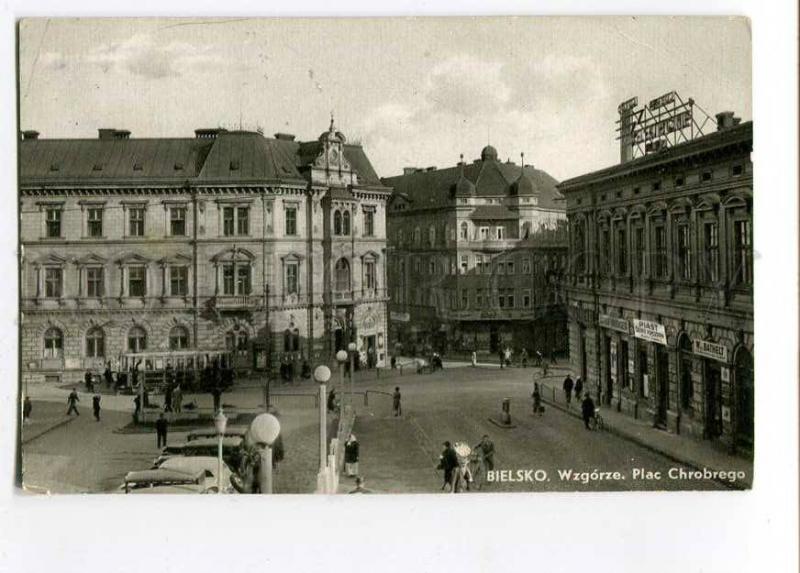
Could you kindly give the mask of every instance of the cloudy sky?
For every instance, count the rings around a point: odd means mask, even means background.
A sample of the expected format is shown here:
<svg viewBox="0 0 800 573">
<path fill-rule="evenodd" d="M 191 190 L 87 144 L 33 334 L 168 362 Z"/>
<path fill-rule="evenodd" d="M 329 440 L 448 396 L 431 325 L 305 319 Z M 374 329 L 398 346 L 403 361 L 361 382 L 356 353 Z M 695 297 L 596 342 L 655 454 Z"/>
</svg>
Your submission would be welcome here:
<svg viewBox="0 0 800 573">
<path fill-rule="evenodd" d="M 636 95 L 641 103 L 674 89 L 685 98 L 692 97 L 709 114 L 728 109 L 751 120 L 751 69 L 750 30 L 746 20 L 717 18 L 663 18 L 566 18 L 287 20 L 22 20 L 19 29 L 19 72 L 21 129 L 37 129 L 45 137 L 95 137 L 98 126 L 130 129 L 135 137 L 192 136 L 195 128 L 220 126 L 294 133 L 301 139 L 313 139 L 327 127 L 332 110 L 338 127 L 350 139 L 362 143 L 380 175 L 396 175 L 405 166 L 446 166 L 456 164 L 460 153 L 472 161 L 488 141 L 497 148 L 501 158 L 519 162 L 519 155 L 560 180 L 618 162 L 619 152 L 614 132 L 618 103 Z"/>
</svg>

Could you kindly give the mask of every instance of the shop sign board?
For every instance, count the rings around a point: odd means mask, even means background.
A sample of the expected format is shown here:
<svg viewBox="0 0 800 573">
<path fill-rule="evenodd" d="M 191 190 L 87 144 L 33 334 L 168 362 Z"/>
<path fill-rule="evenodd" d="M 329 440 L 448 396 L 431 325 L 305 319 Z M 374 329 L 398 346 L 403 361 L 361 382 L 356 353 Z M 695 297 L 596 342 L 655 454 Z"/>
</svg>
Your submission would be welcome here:
<svg viewBox="0 0 800 573">
<path fill-rule="evenodd" d="M 693 342 L 693 352 L 698 355 L 722 362 L 727 363 L 728 359 L 727 347 L 726 346 L 709 341 L 695 339 Z"/>
<path fill-rule="evenodd" d="M 410 317 L 409 313 L 405 312 L 397 312 L 393 311 L 389 313 L 392 321 L 403 322 L 410 322 Z"/>
<path fill-rule="evenodd" d="M 637 319 L 633 319 L 632 322 L 635 337 L 643 340 L 660 344 L 667 346 L 666 334 L 664 325 L 651 321 Z"/>
<path fill-rule="evenodd" d="M 598 322 L 599 326 L 626 334 L 630 334 L 630 325 L 627 319 L 600 314 L 598 318 Z"/>
</svg>

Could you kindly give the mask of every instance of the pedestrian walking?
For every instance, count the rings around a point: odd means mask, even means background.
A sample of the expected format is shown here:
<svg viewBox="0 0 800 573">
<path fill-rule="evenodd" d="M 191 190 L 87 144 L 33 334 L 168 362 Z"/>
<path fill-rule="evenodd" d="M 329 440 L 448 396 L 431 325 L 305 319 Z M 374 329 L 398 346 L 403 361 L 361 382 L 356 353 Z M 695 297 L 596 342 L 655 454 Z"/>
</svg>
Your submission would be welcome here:
<svg viewBox="0 0 800 573">
<path fill-rule="evenodd" d="M 533 404 L 533 413 L 541 416 L 543 409 L 541 405 L 541 395 L 539 385 L 538 383 L 534 383 L 534 389 L 532 394 Z"/>
<path fill-rule="evenodd" d="M 359 444 L 354 434 L 351 433 L 345 443 L 345 468 L 348 477 L 358 477 L 359 451 Z"/>
<path fill-rule="evenodd" d="M 437 468 L 443 470 L 443 482 L 441 490 L 451 491 L 453 486 L 454 470 L 459 467 L 458 455 L 448 440 L 443 443 L 444 448 L 440 456 L 439 463 Z"/>
<path fill-rule="evenodd" d="M 395 417 L 402 415 L 401 400 L 401 395 L 399 387 L 395 387 L 395 390 L 392 396 L 393 402 L 393 412 Z"/>
<path fill-rule="evenodd" d="M 510 348 L 506 346 L 504 353 L 505 367 L 510 367 L 511 366 L 511 362 L 512 352 Z"/>
<path fill-rule="evenodd" d="M 164 413 L 160 413 L 157 422 L 156 420 L 157 443 L 157 447 L 160 448 L 165 447 L 167 443 L 168 423 L 167 419 L 165 418 Z"/>
<path fill-rule="evenodd" d="M 579 375 L 576 379 L 574 386 L 574 391 L 576 400 L 580 400 L 583 390 L 583 386 L 584 386 L 582 378 Z"/>
<path fill-rule="evenodd" d="M 93 414 L 96 421 L 99 422 L 100 418 L 101 407 L 100 405 L 101 397 L 99 393 L 95 393 L 92 399 Z"/>
<path fill-rule="evenodd" d="M 94 392 L 93 376 L 91 370 L 87 369 L 84 378 L 85 386 L 87 392 L 92 393 Z"/>
<path fill-rule="evenodd" d="M 172 384 L 168 382 L 165 389 L 164 404 L 164 412 L 173 412 L 173 389 Z"/>
<path fill-rule="evenodd" d="M 550 360 L 552 364 L 556 364 L 557 363 L 556 356 L 556 350 L 554 347 L 551 351 L 550 358 Z"/>
<path fill-rule="evenodd" d="M 180 384 L 177 384 L 173 393 L 174 412 L 179 413 L 183 410 L 182 409 L 183 393 Z"/>
<path fill-rule="evenodd" d="M 332 387 L 328 393 L 327 402 L 327 411 L 332 412 L 335 410 L 336 402 L 336 393 L 335 388 Z"/>
<path fill-rule="evenodd" d="M 499 361 L 500 369 L 503 369 L 504 365 L 504 354 L 502 349 L 498 349 L 498 357 Z"/>
<path fill-rule="evenodd" d="M 477 365 L 477 355 L 476 351 L 472 351 L 471 356 L 471 363 L 472 367 L 476 367 Z"/>
<path fill-rule="evenodd" d="M 108 362 L 104 371 L 103 376 L 107 388 L 111 388 L 113 381 L 113 376 L 111 368 L 111 364 L 112 363 Z"/>
<path fill-rule="evenodd" d="M 484 434 L 481 440 L 473 449 L 478 451 L 483 456 L 484 467 L 486 471 L 492 471 L 494 468 L 494 462 L 495 446 L 488 434 Z"/>
<path fill-rule="evenodd" d="M 595 405 L 591 397 L 590 393 L 587 393 L 581 405 L 582 415 L 585 427 L 587 430 L 590 429 L 589 423 L 591 419 L 595 417 Z"/>
<path fill-rule="evenodd" d="M 70 415 L 73 411 L 76 415 L 80 415 L 77 409 L 77 404 L 80 400 L 77 392 L 74 387 L 67 399 L 68 409 L 66 415 Z"/>
<path fill-rule="evenodd" d="M 213 407 L 213 412 L 219 412 L 221 405 L 221 397 L 222 391 L 217 382 L 217 385 L 212 389 Z"/>
<path fill-rule="evenodd" d="M 134 398 L 134 410 L 133 417 L 135 423 L 138 423 L 139 417 L 141 410 L 142 405 L 140 396 L 137 394 Z"/>
<path fill-rule="evenodd" d="M 29 396 L 25 396 L 23 403 L 23 423 L 29 420 L 31 416 L 33 407 L 32 402 Z"/>
<path fill-rule="evenodd" d="M 563 388 L 567 405 L 571 403 L 572 396 L 572 392 L 574 387 L 574 382 L 569 373 L 564 380 L 563 384 Z"/>
<path fill-rule="evenodd" d="M 521 360 L 522 366 L 523 368 L 527 368 L 528 358 L 528 353 L 527 351 L 524 347 L 521 353 Z"/>
<path fill-rule="evenodd" d="M 356 487 L 348 493 L 351 494 L 369 494 L 373 493 L 371 490 L 365 487 L 365 481 L 363 477 L 359 476 L 360 477 L 356 477 Z"/>
</svg>

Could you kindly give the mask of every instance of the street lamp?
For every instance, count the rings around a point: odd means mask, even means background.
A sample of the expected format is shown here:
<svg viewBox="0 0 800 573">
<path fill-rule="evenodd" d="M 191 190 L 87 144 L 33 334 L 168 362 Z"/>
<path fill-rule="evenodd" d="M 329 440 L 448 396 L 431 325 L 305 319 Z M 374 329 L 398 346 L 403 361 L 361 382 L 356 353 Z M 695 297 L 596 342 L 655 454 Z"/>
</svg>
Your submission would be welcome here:
<svg viewBox="0 0 800 573">
<path fill-rule="evenodd" d="M 249 429 L 250 440 L 260 448 L 260 453 L 261 459 L 259 481 L 261 493 L 266 494 L 272 494 L 272 446 L 280 432 L 280 422 L 274 415 L 267 413 L 262 413 L 254 418 Z"/>
<path fill-rule="evenodd" d="M 319 410 L 320 432 L 320 466 L 319 468 L 320 474 L 323 478 L 327 463 L 327 447 L 326 394 L 326 383 L 330 380 L 331 374 L 330 369 L 325 365 L 320 365 L 313 372 L 314 379 L 319 383 Z"/>
<path fill-rule="evenodd" d="M 218 438 L 218 468 L 217 479 L 218 493 L 222 493 L 222 479 L 223 457 L 223 437 L 224 437 L 227 424 L 227 418 L 224 414 L 221 407 L 214 418 L 214 423 Z"/>
<path fill-rule="evenodd" d="M 354 404 L 354 385 L 353 381 L 354 379 L 355 357 L 357 347 L 355 342 L 350 342 L 348 345 L 348 350 L 350 354 L 350 374 L 349 372 L 350 380 L 350 402 L 352 408 Z"/>
<path fill-rule="evenodd" d="M 344 382 L 344 373 L 345 365 L 348 359 L 348 352 L 344 350 L 340 350 L 335 354 L 336 359 L 339 363 L 340 387 L 343 391 L 345 387 Z"/>
</svg>

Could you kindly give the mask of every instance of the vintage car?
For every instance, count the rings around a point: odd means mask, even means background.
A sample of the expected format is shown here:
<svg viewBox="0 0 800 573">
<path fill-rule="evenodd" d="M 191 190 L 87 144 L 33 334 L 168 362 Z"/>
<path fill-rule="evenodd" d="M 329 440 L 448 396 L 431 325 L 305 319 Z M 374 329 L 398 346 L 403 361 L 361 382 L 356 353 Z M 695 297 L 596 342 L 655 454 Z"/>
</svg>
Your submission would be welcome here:
<svg viewBox="0 0 800 573">
<path fill-rule="evenodd" d="M 187 437 L 187 441 L 191 442 L 200 439 L 217 438 L 216 428 L 207 428 L 191 431 Z M 248 428 L 247 426 L 230 426 L 226 428 L 224 435 L 226 437 L 243 437 L 247 434 Z"/>
<path fill-rule="evenodd" d="M 209 456 L 176 456 L 165 460 L 159 467 L 159 469 L 186 473 L 190 475 L 196 475 L 201 472 L 204 474 L 203 484 L 208 491 L 218 486 L 217 474 L 218 468 L 218 458 Z M 223 462 L 222 469 L 222 476 L 221 485 L 223 493 L 234 493 L 235 491 L 231 482 L 231 477 L 233 473 L 226 463 Z"/>
<path fill-rule="evenodd" d="M 216 482 L 210 489 L 207 483 L 207 477 L 205 471 L 198 471 L 194 473 L 159 468 L 148 470 L 127 472 L 121 489 L 126 493 L 169 494 L 204 493 L 216 493 L 217 489 Z"/>
<path fill-rule="evenodd" d="M 161 454 L 153 463 L 154 468 L 160 467 L 165 460 L 176 456 L 205 456 L 216 457 L 218 450 L 218 438 L 200 438 L 180 444 L 165 446 Z M 242 448 L 244 441 L 243 437 L 239 436 L 228 436 L 223 438 L 223 459 L 229 467 L 238 468 L 241 462 Z"/>
</svg>

